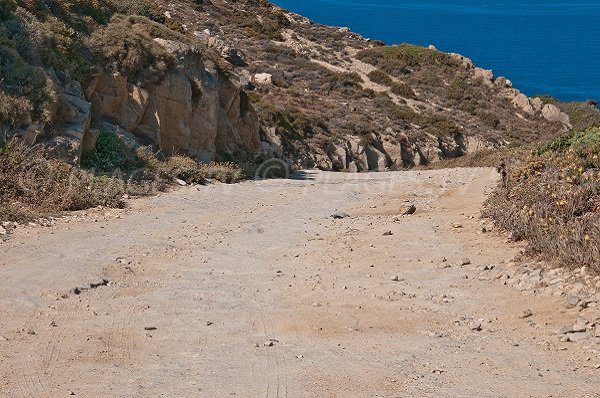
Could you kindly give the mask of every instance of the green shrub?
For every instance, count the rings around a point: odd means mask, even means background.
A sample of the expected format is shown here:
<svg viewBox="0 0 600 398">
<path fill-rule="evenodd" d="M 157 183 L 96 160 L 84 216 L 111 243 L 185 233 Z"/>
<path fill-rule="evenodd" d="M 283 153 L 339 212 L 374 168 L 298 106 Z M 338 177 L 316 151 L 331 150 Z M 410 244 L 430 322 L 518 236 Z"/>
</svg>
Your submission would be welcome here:
<svg viewBox="0 0 600 398">
<path fill-rule="evenodd" d="M 125 144 L 114 132 L 102 131 L 97 140 L 95 148 L 88 152 L 82 155 L 81 162 L 82 167 L 93 171 L 97 173 L 112 173 L 117 170 L 124 171 L 130 171 L 141 166 L 141 162 L 138 156 L 129 148 Z"/>
<path fill-rule="evenodd" d="M 12 13 L 14 13 L 15 12 L 17 8 L 17 4 L 15 0 L 0 0 L 0 22 L 5 20 L 11 17 Z"/>
</svg>

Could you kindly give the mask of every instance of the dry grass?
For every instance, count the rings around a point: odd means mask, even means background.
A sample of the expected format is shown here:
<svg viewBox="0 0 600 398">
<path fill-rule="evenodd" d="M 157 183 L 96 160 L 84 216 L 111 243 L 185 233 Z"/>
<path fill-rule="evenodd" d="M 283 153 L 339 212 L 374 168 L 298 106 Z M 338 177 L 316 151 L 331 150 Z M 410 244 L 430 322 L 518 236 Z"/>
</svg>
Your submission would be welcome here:
<svg viewBox="0 0 600 398">
<path fill-rule="evenodd" d="M 573 265 L 587 265 L 600 273 L 600 128 L 592 128 L 581 132 L 572 132 L 536 151 L 521 165 L 510 169 L 503 183 L 494 193 L 486 203 L 484 215 L 491 217 L 501 226 L 511 232 L 515 240 L 528 240 L 530 252 Z"/>
<path fill-rule="evenodd" d="M 19 141 L 11 140 L 0 149 L 0 221 L 24 221 L 68 211 L 82 210 L 98 206 L 119 207 L 124 206 L 123 197 L 126 193 L 131 196 L 150 195 L 163 190 L 177 178 L 189 184 L 204 184 L 211 180 L 216 180 L 227 183 L 233 183 L 245 178 L 241 168 L 231 163 L 221 163 L 199 164 L 190 157 L 176 155 L 160 161 L 150 147 L 143 147 L 134 152 L 105 138 L 105 143 L 87 161 L 86 166 L 95 168 L 94 170 L 76 167 L 64 161 L 50 158 L 42 145 L 38 145 L 30 147 Z"/>
<path fill-rule="evenodd" d="M 96 176 L 60 160 L 50 159 L 41 146 L 28 147 L 15 141 L 10 141 L 0 151 L 0 221 L 20 221 L 63 211 L 78 210 L 99 206 L 122 207 L 122 197 L 125 192 L 125 185 L 122 180 L 104 176 Z"/>
</svg>

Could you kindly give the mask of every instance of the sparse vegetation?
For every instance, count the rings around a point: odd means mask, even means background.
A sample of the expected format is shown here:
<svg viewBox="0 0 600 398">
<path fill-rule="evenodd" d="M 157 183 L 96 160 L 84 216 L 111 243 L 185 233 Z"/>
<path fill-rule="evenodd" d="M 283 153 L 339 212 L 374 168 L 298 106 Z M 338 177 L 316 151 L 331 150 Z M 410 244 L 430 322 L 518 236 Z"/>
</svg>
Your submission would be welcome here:
<svg viewBox="0 0 600 398">
<path fill-rule="evenodd" d="M 0 149 L 0 220 L 7 221 L 22 221 L 36 217 L 57 213 L 62 211 L 79 210 L 97 206 L 122 207 L 122 197 L 126 190 L 125 185 L 121 179 L 104 176 L 96 176 L 91 173 L 59 160 L 49 158 L 41 146 L 28 147 L 21 143 L 11 140 Z"/>
<path fill-rule="evenodd" d="M 523 164 L 510 170 L 502 186 L 498 188 L 487 202 L 484 215 L 492 217 L 498 224 L 511 232 L 515 240 L 527 239 L 531 252 L 552 259 L 557 259 L 567 264 L 586 265 L 600 271 L 600 176 L 600 128 L 591 128 L 584 131 L 573 131 L 542 147 L 532 153 Z"/>
<path fill-rule="evenodd" d="M 120 14 L 114 16 L 108 25 L 97 30 L 92 34 L 87 44 L 102 65 L 108 70 L 120 72 L 134 81 L 139 81 L 143 82 L 157 80 L 162 77 L 169 68 L 175 61 L 172 55 L 161 46 L 152 40 L 153 36 L 167 29 L 143 17 L 128 17 Z M 172 32 L 168 32 L 171 37 Z"/>
<path fill-rule="evenodd" d="M 396 77 L 400 77 L 410 72 L 411 69 L 420 66 L 432 65 L 438 67 L 446 67 L 457 66 L 457 62 L 453 58 L 446 54 L 438 51 L 410 44 L 402 44 L 397 46 L 378 47 L 361 51 L 357 54 L 357 58 L 375 66 L 387 73 Z"/>
</svg>

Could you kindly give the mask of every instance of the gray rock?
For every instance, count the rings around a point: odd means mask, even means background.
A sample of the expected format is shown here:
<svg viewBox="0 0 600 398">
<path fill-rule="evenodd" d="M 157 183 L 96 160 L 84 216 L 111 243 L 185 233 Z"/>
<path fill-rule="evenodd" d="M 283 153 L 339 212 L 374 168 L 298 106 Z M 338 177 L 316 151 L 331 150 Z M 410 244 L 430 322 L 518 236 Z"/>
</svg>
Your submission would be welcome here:
<svg viewBox="0 0 600 398">
<path fill-rule="evenodd" d="M 346 213 L 342 211 L 337 211 L 332 214 L 331 213 L 331 218 L 336 219 L 341 219 L 349 217 L 349 214 Z"/>
<path fill-rule="evenodd" d="M 558 334 L 563 335 L 567 334 L 574 333 L 573 326 L 571 325 L 567 325 L 563 327 L 558 331 Z"/>
<path fill-rule="evenodd" d="M 580 302 L 581 301 L 579 297 L 573 296 L 569 296 L 565 302 L 564 305 L 568 308 L 573 308 L 577 306 Z"/>
</svg>

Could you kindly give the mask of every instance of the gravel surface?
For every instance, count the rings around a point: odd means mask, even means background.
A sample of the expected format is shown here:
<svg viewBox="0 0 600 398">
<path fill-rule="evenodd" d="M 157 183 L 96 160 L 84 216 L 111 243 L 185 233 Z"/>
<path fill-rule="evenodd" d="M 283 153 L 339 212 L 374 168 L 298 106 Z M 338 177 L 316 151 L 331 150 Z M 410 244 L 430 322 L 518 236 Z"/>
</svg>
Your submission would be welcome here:
<svg viewBox="0 0 600 398">
<path fill-rule="evenodd" d="M 18 226 L 0 246 L 0 397 L 325 397 L 598 397 L 600 389 L 600 341 L 595 326 L 596 301 L 588 295 L 571 298 L 544 288 L 536 292 L 546 273 L 511 262 L 523 247 L 509 242 L 479 218 L 481 204 L 499 176 L 491 169 L 449 169 L 445 170 L 359 174 L 302 172 L 293 179 L 181 188 L 159 196 L 131 201 L 129 210 L 96 209 L 41 225 Z M 553 271 L 549 277 L 566 279 L 565 274 Z"/>
</svg>

